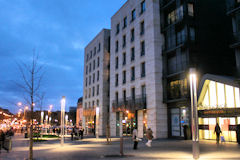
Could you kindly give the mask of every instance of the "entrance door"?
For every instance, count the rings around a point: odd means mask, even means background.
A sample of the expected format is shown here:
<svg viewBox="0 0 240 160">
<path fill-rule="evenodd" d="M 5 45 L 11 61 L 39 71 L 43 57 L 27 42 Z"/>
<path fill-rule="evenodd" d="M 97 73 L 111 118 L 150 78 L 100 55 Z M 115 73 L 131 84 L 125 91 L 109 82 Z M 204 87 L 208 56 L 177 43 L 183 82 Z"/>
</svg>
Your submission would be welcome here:
<svg viewBox="0 0 240 160">
<path fill-rule="evenodd" d="M 228 117 L 225 118 L 219 117 L 219 123 L 222 133 L 222 134 L 224 137 L 226 141 L 236 141 L 236 132 L 234 131 L 229 131 L 229 125 L 235 125 L 236 123 L 235 119 L 233 116 L 232 118 Z"/>
<path fill-rule="evenodd" d="M 180 136 L 180 127 L 179 114 L 180 110 L 179 112 L 179 108 L 173 108 L 175 109 L 171 109 L 171 123 L 172 131 L 171 129 L 172 135 L 173 136 Z"/>
</svg>

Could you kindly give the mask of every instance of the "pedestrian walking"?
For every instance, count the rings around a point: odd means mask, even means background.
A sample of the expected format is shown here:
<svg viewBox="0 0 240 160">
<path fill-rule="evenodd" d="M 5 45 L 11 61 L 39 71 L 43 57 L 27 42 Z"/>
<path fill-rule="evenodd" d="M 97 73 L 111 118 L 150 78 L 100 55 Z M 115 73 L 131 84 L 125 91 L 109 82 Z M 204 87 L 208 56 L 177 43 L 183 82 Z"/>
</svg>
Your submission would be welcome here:
<svg viewBox="0 0 240 160">
<path fill-rule="evenodd" d="M 151 145 L 153 137 L 153 132 L 150 127 L 149 129 L 148 127 L 146 134 L 146 138 L 147 136 L 148 142 L 145 144 L 149 147 L 151 147 Z"/>
<path fill-rule="evenodd" d="M 222 132 L 220 127 L 218 123 L 217 123 L 215 127 L 214 133 L 216 133 L 216 143 L 219 144 L 219 141 L 220 135 Z"/>
<path fill-rule="evenodd" d="M 5 135 L 3 131 L 4 130 L 0 130 L 0 154 L 3 147 L 5 139 Z"/>
<path fill-rule="evenodd" d="M 137 128 L 134 128 L 133 132 L 132 137 L 134 144 L 133 149 L 136 150 L 137 149 L 138 141 L 138 135 Z"/>
</svg>

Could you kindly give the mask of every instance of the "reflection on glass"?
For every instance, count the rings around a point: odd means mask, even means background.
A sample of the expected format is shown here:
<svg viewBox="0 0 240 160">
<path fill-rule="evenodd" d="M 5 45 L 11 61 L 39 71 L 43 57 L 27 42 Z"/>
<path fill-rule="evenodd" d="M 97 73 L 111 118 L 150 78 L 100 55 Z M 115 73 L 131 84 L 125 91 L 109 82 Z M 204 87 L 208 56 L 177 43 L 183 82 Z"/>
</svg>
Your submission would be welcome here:
<svg viewBox="0 0 240 160">
<path fill-rule="evenodd" d="M 216 86 L 214 81 L 210 81 L 209 85 L 210 95 L 210 107 L 214 107 L 215 108 L 214 106 L 218 106 L 217 105 L 216 97 L 217 99 L 216 94 Z"/>
</svg>

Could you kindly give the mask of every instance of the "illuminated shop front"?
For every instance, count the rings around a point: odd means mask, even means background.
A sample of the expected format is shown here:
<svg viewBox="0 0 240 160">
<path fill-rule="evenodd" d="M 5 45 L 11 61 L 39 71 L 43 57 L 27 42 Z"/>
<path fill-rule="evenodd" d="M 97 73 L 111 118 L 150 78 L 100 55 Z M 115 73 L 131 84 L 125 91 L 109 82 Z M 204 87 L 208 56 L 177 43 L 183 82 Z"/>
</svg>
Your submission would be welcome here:
<svg viewBox="0 0 240 160">
<path fill-rule="evenodd" d="M 199 139 L 216 139 L 216 135 L 214 133 L 216 123 L 219 124 L 223 134 L 226 141 L 236 141 L 236 125 L 240 123 L 240 106 L 239 91 L 239 87 L 237 83 L 233 79 L 226 77 L 207 74 L 203 78 L 202 82 L 200 83 L 201 91 L 199 95 L 198 104 L 199 126 Z"/>
</svg>

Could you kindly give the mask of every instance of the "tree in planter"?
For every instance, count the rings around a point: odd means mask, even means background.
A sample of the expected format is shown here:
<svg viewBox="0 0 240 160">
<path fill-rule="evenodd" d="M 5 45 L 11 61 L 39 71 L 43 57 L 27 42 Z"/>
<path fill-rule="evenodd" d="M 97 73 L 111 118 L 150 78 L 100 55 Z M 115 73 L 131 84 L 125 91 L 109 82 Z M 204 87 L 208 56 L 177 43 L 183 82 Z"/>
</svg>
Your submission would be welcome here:
<svg viewBox="0 0 240 160">
<path fill-rule="evenodd" d="M 38 99 L 37 97 L 40 93 L 41 84 L 43 77 L 43 65 L 39 65 L 39 58 L 37 54 L 36 55 L 34 50 L 33 55 L 31 61 L 32 62 L 21 62 L 17 63 L 18 68 L 20 72 L 22 79 L 22 81 L 16 83 L 18 87 L 19 87 L 23 90 L 24 94 L 24 99 L 26 102 L 30 107 L 29 117 L 30 131 L 29 153 L 29 160 L 32 160 L 33 158 L 33 112 L 35 104 L 36 103 Z"/>
</svg>

